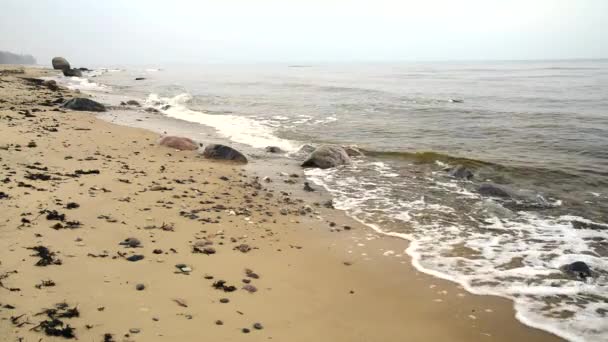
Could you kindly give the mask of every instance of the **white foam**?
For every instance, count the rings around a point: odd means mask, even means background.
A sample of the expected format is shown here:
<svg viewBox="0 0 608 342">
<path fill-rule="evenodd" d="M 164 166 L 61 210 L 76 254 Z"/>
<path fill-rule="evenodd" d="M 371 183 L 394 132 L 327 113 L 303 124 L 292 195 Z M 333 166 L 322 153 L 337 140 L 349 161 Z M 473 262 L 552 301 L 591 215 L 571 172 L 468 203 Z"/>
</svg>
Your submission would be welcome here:
<svg viewBox="0 0 608 342">
<path fill-rule="evenodd" d="M 233 141 L 251 146 L 257 148 L 264 148 L 268 146 L 276 146 L 288 152 L 293 152 L 297 150 L 298 144 L 294 142 L 276 137 L 273 129 L 256 120 L 244 116 L 209 114 L 202 112 L 189 109 L 186 105 L 192 98 L 190 94 L 183 93 L 172 98 L 165 98 L 161 97 L 156 94 L 150 94 L 145 103 L 159 110 L 169 117 L 200 124 L 214 128 L 220 135 Z M 170 105 L 169 109 L 161 109 L 165 105 Z"/>
<path fill-rule="evenodd" d="M 433 276 L 455 282 L 471 293 L 502 296 L 513 300 L 518 319 L 527 325 L 545 330 L 572 341 L 608 341 L 608 321 L 602 312 L 608 312 L 608 261 L 593 252 L 592 241 L 607 241 L 608 230 L 574 229 L 571 222 L 575 220 L 598 225 L 602 224 L 574 216 L 545 217 L 528 212 L 512 212 L 493 201 L 481 201 L 478 195 L 467 191 L 457 182 L 440 182 L 428 180 L 435 187 L 477 203 L 472 209 L 483 209 L 487 217 L 485 225 L 469 226 L 464 223 L 452 224 L 439 220 L 417 220 L 419 216 L 426 217 L 441 212 L 451 216 L 455 209 L 442 204 L 429 203 L 425 197 L 390 199 L 395 187 L 402 186 L 405 190 L 413 183 L 406 177 L 399 179 L 402 184 L 387 180 L 384 185 L 381 174 L 393 172 L 387 165 L 380 163 L 355 164 L 345 169 L 309 170 L 305 172 L 310 181 L 326 189 L 333 194 L 335 207 L 346 211 L 354 218 L 380 233 L 409 240 L 410 244 L 406 251 L 417 269 Z M 585 282 L 564 277 L 560 267 L 575 261 L 583 261 L 599 273 Z M 387 230 L 386 225 L 382 227 L 375 223 L 388 215 L 400 228 L 399 232 Z M 362 175 L 359 171 L 363 168 L 376 171 L 373 175 Z M 470 251 L 471 257 L 457 252 L 460 248 Z M 375 182 L 375 188 L 367 185 Z M 564 314 L 572 316 L 560 318 Z M 554 205 L 562 204 L 555 200 Z"/>
</svg>

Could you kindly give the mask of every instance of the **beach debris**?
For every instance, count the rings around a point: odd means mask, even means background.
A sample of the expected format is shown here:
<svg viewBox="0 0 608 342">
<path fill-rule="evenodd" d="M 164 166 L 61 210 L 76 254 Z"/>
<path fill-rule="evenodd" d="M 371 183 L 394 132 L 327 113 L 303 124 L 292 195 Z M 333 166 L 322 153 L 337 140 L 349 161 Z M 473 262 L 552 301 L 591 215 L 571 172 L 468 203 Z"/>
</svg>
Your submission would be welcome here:
<svg viewBox="0 0 608 342">
<path fill-rule="evenodd" d="M 221 320 L 216 320 L 215 323 L 217 325 L 223 325 L 223 321 Z"/>
<path fill-rule="evenodd" d="M 232 161 L 240 163 L 248 163 L 247 159 L 242 153 L 231 147 L 225 145 L 217 144 L 210 144 L 205 147 L 201 154 L 204 158 L 211 159 L 225 160 Z"/>
<path fill-rule="evenodd" d="M 53 287 L 57 284 L 55 282 L 49 279 L 50 280 L 42 280 L 41 283 L 35 285 L 35 288 L 40 289 L 41 289 L 44 287 Z"/>
<path fill-rule="evenodd" d="M 180 306 L 183 307 L 188 307 L 187 303 L 184 299 L 176 298 L 172 300 Z"/>
<path fill-rule="evenodd" d="M 246 328 L 244 328 L 243 327 L 242 332 L 246 334 L 249 333 L 250 333 L 250 329 Z"/>
<path fill-rule="evenodd" d="M 45 315 L 50 319 L 41 321 L 38 325 L 30 329 L 37 332 L 43 332 L 48 336 L 62 337 L 68 339 L 76 338 L 75 333 L 75 329 L 68 324 L 64 323 L 60 318 L 68 318 L 79 317 L 80 313 L 77 307 L 70 308 L 67 303 L 60 303 L 55 305 L 55 307 L 51 309 L 45 309 L 41 312 L 34 315 L 36 316 Z"/>
<path fill-rule="evenodd" d="M 72 209 L 76 209 L 80 207 L 81 206 L 77 203 L 73 202 L 70 202 L 66 204 L 65 208 L 70 210 Z"/>
<path fill-rule="evenodd" d="M 309 192 L 313 192 L 316 190 L 310 186 L 309 182 L 304 182 L 304 185 L 303 190 Z"/>
<path fill-rule="evenodd" d="M 264 328 L 262 324 L 258 322 L 257 322 L 253 324 L 253 328 L 257 330 L 262 330 Z"/>
<path fill-rule="evenodd" d="M 180 264 L 176 264 L 175 266 L 181 273 L 188 274 L 194 270 L 189 266 L 185 264 L 181 263 Z"/>
<path fill-rule="evenodd" d="M 252 270 L 247 268 L 246 270 L 245 268 L 245 273 L 247 277 L 255 279 L 259 279 L 260 277 L 259 275 Z"/>
<path fill-rule="evenodd" d="M 242 287 L 242 289 L 243 289 L 250 293 L 254 293 L 258 291 L 258 290 L 255 286 L 250 284 L 247 284 Z"/>
<path fill-rule="evenodd" d="M 251 251 L 252 248 L 247 244 L 241 244 L 233 248 L 243 253 L 247 253 L 247 252 Z"/>
<path fill-rule="evenodd" d="M 105 333 L 103 336 L 103 342 L 115 342 L 114 338 L 113 340 L 113 335 L 109 333 Z"/>
<path fill-rule="evenodd" d="M 233 292 L 237 290 L 238 289 L 234 286 L 230 285 L 226 285 L 226 281 L 224 280 L 218 280 L 212 284 L 212 287 L 219 290 L 223 290 L 225 292 Z"/>
<path fill-rule="evenodd" d="M 79 170 L 75 170 L 74 174 L 79 175 L 100 174 L 100 171 L 97 169 L 86 170 L 78 169 Z"/>
<path fill-rule="evenodd" d="M 32 256 L 41 258 L 35 263 L 35 266 L 40 266 L 57 265 L 61 265 L 62 261 L 59 259 L 55 259 L 55 253 L 50 251 L 47 247 L 41 246 L 37 246 L 33 247 L 26 248 L 37 252 L 33 255 Z"/>
<path fill-rule="evenodd" d="M 223 304 L 228 303 L 231 301 L 227 298 L 222 298 L 218 301 L 221 303 L 225 303 Z"/>
<path fill-rule="evenodd" d="M 54 210 L 45 210 L 40 213 L 46 213 L 46 219 L 49 220 L 65 221 L 65 214 L 60 214 L 58 211 Z"/>
<path fill-rule="evenodd" d="M 126 247 L 134 248 L 141 247 L 141 243 L 139 239 L 132 237 L 130 237 L 119 243 L 119 245 L 122 245 Z"/>
<path fill-rule="evenodd" d="M 138 284 L 136 284 L 136 289 L 137 291 L 141 291 L 145 289 L 145 285 L 140 283 Z"/>
<path fill-rule="evenodd" d="M 126 258 L 126 260 L 131 261 L 129 262 L 134 262 L 139 261 L 144 259 L 144 256 L 142 255 L 134 254 L 136 255 L 132 255 Z"/>
</svg>

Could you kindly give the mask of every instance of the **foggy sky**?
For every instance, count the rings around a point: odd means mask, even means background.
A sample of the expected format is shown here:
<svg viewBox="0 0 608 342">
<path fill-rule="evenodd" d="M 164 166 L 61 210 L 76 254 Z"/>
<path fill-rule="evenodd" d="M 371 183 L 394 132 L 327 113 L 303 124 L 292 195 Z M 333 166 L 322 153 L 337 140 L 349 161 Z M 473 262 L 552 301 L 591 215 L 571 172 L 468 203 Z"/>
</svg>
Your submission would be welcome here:
<svg viewBox="0 0 608 342">
<path fill-rule="evenodd" d="M 283 0 L 171 0 L 0 0 L 0 50 L 33 54 L 40 64 L 49 64 L 52 56 L 63 56 L 77 65 L 103 66 L 133 64 L 160 65 L 170 63 L 248 63 L 269 62 L 292 63 L 392 61 L 608 58 L 608 0 Z"/>
</svg>

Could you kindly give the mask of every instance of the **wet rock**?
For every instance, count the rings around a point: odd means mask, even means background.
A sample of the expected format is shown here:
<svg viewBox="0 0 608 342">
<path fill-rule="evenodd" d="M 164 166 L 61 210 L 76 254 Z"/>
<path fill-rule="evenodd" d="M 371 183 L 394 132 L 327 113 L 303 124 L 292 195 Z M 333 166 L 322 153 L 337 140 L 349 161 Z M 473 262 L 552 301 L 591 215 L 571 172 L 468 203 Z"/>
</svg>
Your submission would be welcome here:
<svg viewBox="0 0 608 342">
<path fill-rule="evenodd" d="M 461 179 L 469 180 L 473 178 L 474 176 L 473 172 L 467 168 L 462 165 L 457 165 L 457 166 L 449 170 L 449 176 L 454 178 Z"/>
<path fill-rule="evenodd" d="M 128 100 L 126 103 L 126 105 L 130 105 L 139 107 L 140 105 L 140 103 L 138 101 L 134 100 Z"/>
<path fill-rule="evenodd" d="M 506 198 L 510 198 L 512 197 L 511 192 L 507 189 L 501 186 L 494 184 L 488 183 L 484 183 L 479 186 L 478 191 L 481 195 L 486 196 L 493 197 Z"/>
<path fill-rule="evenodd" d="M 59 70 L 70 69 L 71 67 L 69 63 L 65 58 L 61 57 L 55 57 L 52 59 L 52 63 L 53 69 Z"/>
<path fill-rule="evenodd" d="M 73 98 L 65 103 L 63 106 L 65 108 L 78 111 L 106 112 L 106 107 L 102 104 L 87 98 Z"/>
<path fill-rule="evenodd" d="M 247 158 L 240 152 L 228 146 L 219 144 L 212 144 L 205 147 L 205 148 L 201 153 L 203 157 L 210 159 L 227 160 L 236 162 L 241 163 L 247 163 Z"/>
<path fill-rule="evenodd" d="M 574 220 L 570 222 L 574 229 L 580 229 L 601 230 L 608 230 L 608 225 L 593 222 L 589 222 L 577 220 Z M 0 198 L 2 198 L 1 196 L 0 194 Z"/>
<path fill-rule="evenodd" d="M 346 152 L 349 157 L 360 157 L 364 156 L 364 153 L 357 147 L 353 145 L 345 145 L 347 146 L 343 146 L 343 148 Z"/>
<path fill-rule="evenodd" d="M 302 167 L 318 168 L 325 169 L 347 164 L 351 163 L 350 162 L 350 158 L 346 152 L 342 147 L 334 145 L 323 145 L 312 152 L 306 161 L 301 164 Z"/>
<path fill-rule="evenodd" d="M 164 146 L 179 150 L 197 150 L 200 145 L 191 139 L 183 137 L 171 136 L 164 136 L 160 138 L 159 143 L 162 146 Z"/>
<path fill-rule="evenodd" d="M 589 266 L 585 262 L 581 261 L 577 261 L 570 264 L 563 266 L 562 269 L 564 272 L 573 277 L 584 280 L 585 279 L 592 276 L 592 272 Z"/>
<path fill-rule="evenodd" d="M 61 70 L 63 71 L 63 75 L 67 77 L 82 77 L 82 71 L 78 69 L 73 69 L 68 68 Z"/>
<path fill-rule="evenodd" d="M 269 153 L 283 153 L 284 151 L 280 148 L 276 146 L 269 146 L 265 148 L 265 151 Z"/>
<path fill-rule="evenodd" d="M 328 200 L 324 202 L 323 201 L 323 206 L 326 208 L 331 209 L 335 209 L 333 202 L 333 200 L 329 199 L 331 200 Z"/>
</svg>

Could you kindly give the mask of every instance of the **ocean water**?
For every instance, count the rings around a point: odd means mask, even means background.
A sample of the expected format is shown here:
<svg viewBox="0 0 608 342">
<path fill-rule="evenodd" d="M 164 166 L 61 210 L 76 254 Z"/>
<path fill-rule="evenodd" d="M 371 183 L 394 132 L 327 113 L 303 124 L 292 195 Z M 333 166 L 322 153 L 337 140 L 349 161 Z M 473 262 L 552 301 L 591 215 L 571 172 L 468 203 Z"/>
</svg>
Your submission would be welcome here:
<svg viewBox="0 0 608 342">
<path fill-rule="evenodd" d="M 88 74 L 88 79 L 60 79 L 74 89 L 138 100 L 161 111 L 155 116 L 188 122 L 193 130 L 205 130 L 244 148 L 256 150 L 272 145 L 286 150 L 285 158 L 291 158 L 301 145 L 329 143 L 360 146 L 367 156 L 354 159 L 352 165 L 328 170 L 307 170 L 307 178 L 333 195 L 336 207 L 381 233 L 410 241 L 407 251 L 416 267 L 424 272 L 459 283 L 471 293 L 500 295 L 514 300 L 518 320 L 574 341 L 608 341 L 608 60 L 578 61 L 419 63 L 352 65 L 162 66 L 153 68 L 133 67 L 102 69 Z M 482 183 L 496 183 L 510 190 L 513 196 L 507 199 L 483 196 L 477 191 Z M 562 271 L 564 265 L 583 260 L 592 269 L 592 276 L 584 279 L 573 277 Z M 457 165 L 467 166 L 476 175 L 470 180 L 453 179 L 446 170 Z"/>
</svg>

